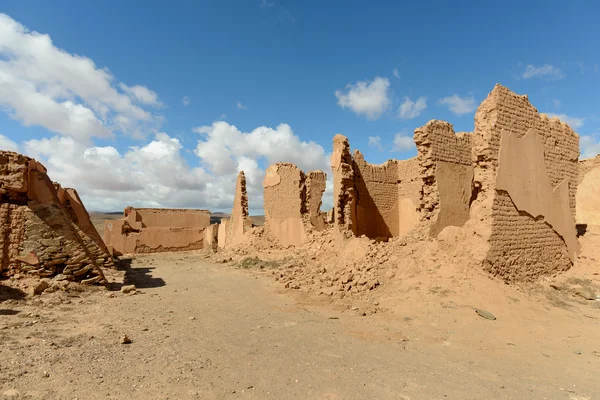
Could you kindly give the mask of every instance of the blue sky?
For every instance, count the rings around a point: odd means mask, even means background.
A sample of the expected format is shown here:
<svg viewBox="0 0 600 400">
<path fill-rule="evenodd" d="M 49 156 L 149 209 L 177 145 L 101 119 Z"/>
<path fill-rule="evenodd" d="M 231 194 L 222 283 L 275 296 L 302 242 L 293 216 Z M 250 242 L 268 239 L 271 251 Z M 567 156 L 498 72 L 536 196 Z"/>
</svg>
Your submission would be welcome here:
<svg viewBox="0 0 600 400">
<path fill-rule="evenodd" d="M 268 163 L 285 157 L 305 168 L 325 168 L 333 134 L 341 133 L 373 163 L 413 156 L 412 131 L 433 118 L 453 122 L 456 131 L 472 131 L 474 110 L 498 82 L 521 94 L 526 93 L 540 112 L 558 114 L 582 136 L 582 151 L 588 156 L 600 151 L 600 54 L 596 49 L 600 34 L 600 5 L 592 1 L 566 2 L 550 1 L 457 2 L 437 1 L 408 2 L 235 0 L 207 1 L 19 1 L 0 1 L 1 23 L 20 40 L 0 41 L 0 132 L 7 147 L 15 145 L 18 150 L 43 160 L 53 179 L 78 189 L 90 209 L 119 209 L 126 205 L 205 207 L 225 210 L 232 199 L 235 169 L 248 169 L 251 208 L 261 209 L 261 175 Z M 32 30 L 49 36 L 52 44 L 41 46 L 32 39 Z"/>
</svg>

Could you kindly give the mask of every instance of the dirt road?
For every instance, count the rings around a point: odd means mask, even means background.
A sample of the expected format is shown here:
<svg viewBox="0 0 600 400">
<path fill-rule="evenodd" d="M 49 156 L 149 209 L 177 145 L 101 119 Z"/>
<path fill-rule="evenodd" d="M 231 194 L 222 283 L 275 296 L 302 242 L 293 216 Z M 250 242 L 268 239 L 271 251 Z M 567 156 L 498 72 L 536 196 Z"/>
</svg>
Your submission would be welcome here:
<svg viewBox="0 0 600 400">
<path fill-rule="evenodd" d="M 502 323 L 475 317 L 466 331 L 474 331 L 474 336 L 454 340 L 449 326 L 438 327 L 436 317 L 421 316 L 426 323 L 419 328 L 412 326 L 410 317 L 402 318 L 383 313 L 362 317 L 351 311 L 311 302 L 288 291 L 283 292 L 261 273 L 202 262 L 194 253 L 137 257 L 126 272 L 125 283 L 135 283 L 139 291 L 134 295 L 101 291 L 71 295 L 62 293 L 44 294 L 39 299 L 26 301 L 8 300 L 0 303 L 0 393 L 6 398 L 33 399 L 441 399 L 592 399 L 600 397 L 600 357 L 592 352 L 593 343 L 572 339 L 563 349 L 549 348 L 541 332 L 530 332 L 539 336 L 538 347 L 519 348 L 521 344 L 508 342 L 494 328 Z M 440 336 L 426 335 L 424 326 L 435 327 Z M 133 341 L 130 345 L 119 343 L 124 333 Z M 466 315 L 466 311 L 457 311 L 456 318 Z M 598 332 L 589 332 L 596 339 Z"/>
</svg>

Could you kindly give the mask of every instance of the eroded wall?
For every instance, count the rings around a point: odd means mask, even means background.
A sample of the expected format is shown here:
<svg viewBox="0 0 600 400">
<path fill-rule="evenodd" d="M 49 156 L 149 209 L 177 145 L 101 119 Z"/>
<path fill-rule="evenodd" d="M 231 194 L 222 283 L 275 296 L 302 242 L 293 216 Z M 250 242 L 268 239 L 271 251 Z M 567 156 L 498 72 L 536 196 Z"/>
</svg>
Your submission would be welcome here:
<svg viewBox="0 0 600 400">
<path fill-rule="evenodd" d="M 568 245 L 575 236 L 575 216 L 578 173 L 579 137 L 569 126 L 556 118 L 549 119 L 546 115 L 538 113 L 526 96 L 518 95 L 503 86 L 497 85 L 476 111 L 473 150 L 476 162 L 475 183 L 480 189 L 475 205 L 478 210 L 482 236 L 488 240 L 489 248 L 483 267 L 489 272 L 507 281 L 532 281 L 543 275 L 565 270 L 572 266 L 572 246 Z M 525 210 L 520 210 L 515 200 L 524 195 L 523 190 L 528 189 L 526 195 L 536 197 L 548 189 L 542 188 L 541 169 L 539 153 L 543 154 L 545 173 L 553 191 L 566 192 L 568 203 L 569 222 L 563 231 L 552 225 L 553 216 L 548 213 L 536 216 Z M 502 162 L 509 168 L 517 156 L 514 140 L 521 139 L 532 129 L 537 132 L 540 141 L 522 157 L 527 157 L 527 168 L 532 168 L 523 176 L 535 176 L 533 185 L 527 188 L 522 185 L 508 186 L 499 172 Z M 505 158 L 500 146 L 505 144 L 510 147 Z M 560 219 L 567 221 L 567 215 L 561 214 Z M 503 137 L 510 137 L 509 141 L 503 141 Z M 499 175 L 501 186 L 496 182 Z"/>
<path fill-rule="evenodd" d="M 593 158 L 582 160 L 579 163 L 578 186 L 576 196 L 576 221 L 578 224 L 595 225 L 600 225 L 600 155 Z"/>
<path fill-rule="evenodd" d="M 124 211 L 124 217 L 120 220 L 105 222 L 104 240 L 107 246 L 116 255 L 139 253 L 147 253 L 194 250 L 201 249 L 205 246 L 205 234 L 204 230 L 210 226 L 210 212 L 206 210 L 139 208 L 127 207 Z"/>
<path fill-rule="evenodd" d="M 245 233 L 252 227 L 252 223 L 249 217 L 248 206 L 248 199 L 246 187 L 246 180 L 244 172 L 240 170 L 236 182 L 236 189 L 232 211 L 230 218 L 221 220 L 218 230 L 218 246 L 222 248 L 228 246 L 233 246 L 238 244 L 243 241 Z"/>
<path fill-rule="evenodd" d="M 44 167 L 39 162 L 16 153 L 0 151 L 0 247 L 2 251 L 0 269 L 4 277 L 25 273 L 47 278 L 61 273 L 67 279 L 90 283 L 106 283 L 101 267 L 111 267 L 115 265 L 105 247 L 98 242 L 98 235 L 91 230 L 92 225 L 87 212 L 76 192 L 71 189 L 64 189 L 50 180 Z"/>
<path fill-rule="evenodd" d="M 326 174 L 321 171 L 310 171 L 306 174 L 293 164 L 285 163 L 277 163 L 272 165 L 267 169 L 263 182 L 264 194 L 265 228 L 270 235 L 281 244 L 285 246 L 298 245 L 304 242 L 311 230 L 321 230 L 325 228 L 325 216 L 320 209 L 322 198 L 326 184 Z"/>
<path fill-rule="evenodd" d="M 342 135 L 338 134 L 333 137 L 333 151 L 330 160 L 333 176 L 333 218 L 334 224 L 347 233 L 351 232 L 356 234 L 356 197 L 355 190 L 353 161 L 350 152 L 350 146 L 347 138 Z"/>
<path fill-rule="evenodd" d="M 472 146 L 470 133 L 455 133 L 451 124 L 443 121 L 432 120 L 422 127 L 415 130 L 414 138 L 418 151 L 418 159 L 422 181 L 419 208 L 424 219 L 429 221 L 431 236 L 436 237 L 446 226 L 462 226 L 470 217 L 470 201 L 472 193 L 473 171 L 471 152 Z"/>
<path fill-rule="evenodd" d="M 305 175 L 297 166 L 287 163 L 278 163 L 268 167 L 263 183 L 264 193 L 265 228 L 284 246 L 300 244 L 306 240 L 306 231 L 303 220 L 303 216 L 306 212 L 305 205 Z"/>
</svg>

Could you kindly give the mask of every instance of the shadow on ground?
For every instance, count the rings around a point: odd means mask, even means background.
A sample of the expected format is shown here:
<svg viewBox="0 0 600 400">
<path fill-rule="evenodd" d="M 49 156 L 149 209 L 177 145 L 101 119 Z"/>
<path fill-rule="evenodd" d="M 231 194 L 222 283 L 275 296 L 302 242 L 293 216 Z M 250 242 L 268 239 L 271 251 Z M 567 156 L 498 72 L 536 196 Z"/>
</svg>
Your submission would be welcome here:
<svg viewBox="0 0 600 400">
<path fill-rule="evenodd" d="M 161 287 L 167 285 L 163 278 L 152 276 L 152 270 L 156 269 L 153 267 L 136 267 L 132 266 L 133 258 L 121 258 L 116 263 L 117 270 L 125 272 L 123 283 L 116 283 L 114 282 L 109 284 L 109 290 L 118 291 L 125 285 L 135 285 L 136 288 L 140 289 Z"/>
<path fill-rule="evenodd" d="M 15 300 L 20 300 L 25 298 L 26 297 L 26 293 L 19 289 L 14 288 L 0 284 L 0 301 L 10 300 L 14 299 Z"/>
</svg>

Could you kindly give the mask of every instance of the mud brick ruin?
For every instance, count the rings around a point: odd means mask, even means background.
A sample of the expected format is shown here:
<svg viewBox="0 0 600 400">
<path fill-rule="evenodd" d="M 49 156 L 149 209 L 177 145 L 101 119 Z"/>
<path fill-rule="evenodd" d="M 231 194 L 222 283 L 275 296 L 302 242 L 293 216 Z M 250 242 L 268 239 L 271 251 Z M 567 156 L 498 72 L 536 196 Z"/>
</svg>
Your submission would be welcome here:
<svg viewBox="0 0 600 400">
<path fill-rule="evenodd" d="M 138 253 L 150 253 L 172 251 L 195 250 L 204 248 L 206 236 L 205 230 L 210 226 L 210 212 L 206 210 L 138 208 L 128 207 L 124 210 L 124 216 L 121 220 L 113 221 L 105 221 L 104 240 L 110 251 L 116 256 L 125 254 Z"/>
<path fill-rule="evenodd" d="M 107 248 L 92 224 L 90 218 L 75 189 L 65 189 L 50 180 L 43 165 L 35 160 L 16 153 L 0 151 L 0 245 L 2 252 L 0 271 L 3 277 L 27 274 L 42 277 L 52 277 L 60 274 L 65 279 L 87 283 L 106 283 L 101 267 L 114 267 L 114 263 L 108 252 Z"/>
<path fill-rule="evenodd" d="M 507 281 L 530 281 L 571 268 L 578 252 L 576 224 L 600 224 L 598 208 L 598 182 L 600 178 L 600 157 L 579 162 L 579 137 L 569 126 L 557 119 L 539 113 L 525 95 L 518 95 L 497 84 L 476 111 L 474 131 L 455 133 L 451 123 L 433 120 L 413 132 L 418 156 L 407 160 L 390 160 L 380 165 L 369 164 L 357 149 L 352 154 L 347 137 L 335 135 L 330 159 L 333 176 L 333 209 L 326 213 L 321 211 L 321 201 L 326 185 L 326 174 L 321 171 L 304 172 L 292 164 L 280 162 L 268 167 L 263 181 L 265 227 L 254 231 L 249 216 L 245 174 L 239 172 L 231 217 L 211 226 L 209 210 L 126 208 L 122 220 L 105 222 L 104 242 L 95 230 L 79 197 L 73 189 L 64 189 L 50 181 L 43 166 L 32 159 L 11 152 L 0 152 L 0 168 L 2 275 L 7 276 L 22 272 L 31 272 L 41 276 L 64 274 L 70 279 L 88 282 L 104 282 L 101 266 L 112 266 L 111 256 L 124 254 L 235 247 L 245 242 L 253 235 L 263 235 L 270 243 L 285 247 L 302 245 L 315 232 L 333 229 L 343 237 L 362 236 L 381 241 L 403 238 L 414 240 L 431 240 L 461 230 L 463 237 L 478 238 L 481 249 L 475 261 L 491 274 Z"/>
<path fill-rule="evenodd" d="M 218 247 L 233 246 L 237 245 L 244 239 L 244 235 L 252 226 L 252 222 L 249 217 L 248 206 L 248 198 L 246 188 L 246 180 L 244 172 L 242 170 L 238 175 L 236 183 L 236 189 L 233 208 L 230 218 L 225 218 L 220 221 L 217 232 Z"/>
<path fill-rule="evenodd" d="M 325 226 L 325 216 L 320 210 L 322 196 L 325 190 L 326 182 L 326 174 L 321 171 L 311 171 L 306 174 L 293 164 L 285 163 L 276 163 L 268 168 L 263 182 L 264 194 L 265 230 L 279 241 L 283 246 L 298 245 L 304 242 L 311 230 L 323 230 Z"/>
<path fill-rule="evenodd" d="M 348 140 L 339 134 L 334 138 L 331 162 L 334 178 L 334 221 L 339 228 L 354 235 L 372 237 L 404 237 L 408 232 L 423 233 L 435 238 L 445 227 L 469 224 L 476 234 L 484 237 L 488 247 L 481 262 L 487 271 L 506 280 L 532 280 L 542 275 L 568 269 L 572 266 L 578 249 L 575 226 L 575 219 L 579 147 L 578 135 L 566 124 L 538 113 L 525 96 L 517 95 L 498 84 L 476 111 L 474 133 L 455 133 L 450 123 L 435 120 L 416 130 L 414 136 L 418 154 L 415 158 L 403 161 L 391 160 L 381 165 L 369 165 L 357 150 L 351 157 Z"/>
</svg>

